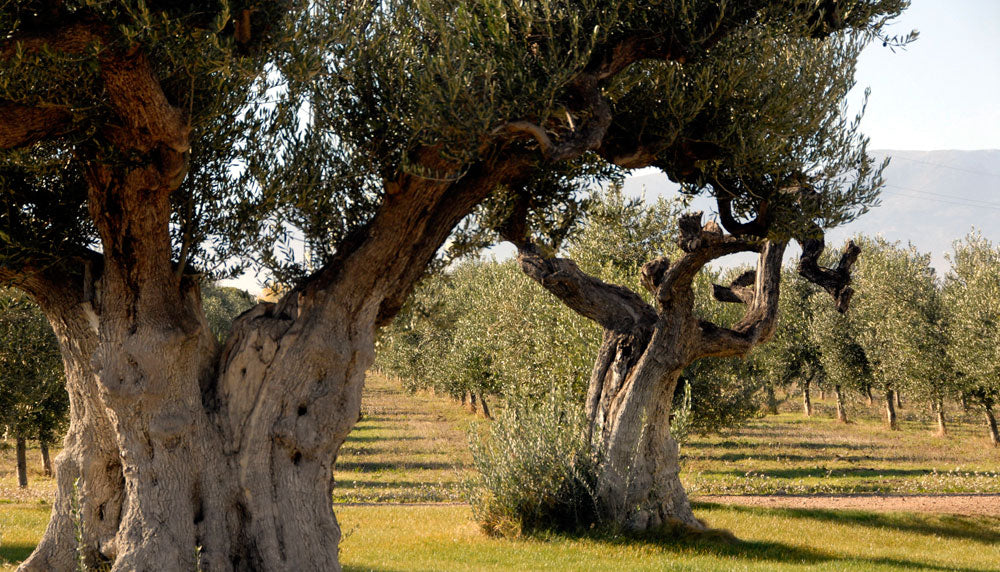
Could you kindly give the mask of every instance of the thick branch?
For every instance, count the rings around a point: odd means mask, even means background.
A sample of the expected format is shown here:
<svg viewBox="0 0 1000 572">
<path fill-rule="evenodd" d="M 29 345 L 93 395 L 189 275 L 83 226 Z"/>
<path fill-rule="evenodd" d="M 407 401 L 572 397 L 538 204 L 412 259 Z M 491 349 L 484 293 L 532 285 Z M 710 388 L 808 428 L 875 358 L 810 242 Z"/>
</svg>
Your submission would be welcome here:
<svg viewBox="0 0 1000 572">
<path fill-rule="evenodd" d="M 838 311 L 842 313 L 846 312 L 854 291 L 850 286 L 851 280 L 850 271 L 862 249 L 850 240 L 845 247 L 836 267 L 831 269 L 823 267 L 818 264 L 819 259 L 825 247 L 824 241 L 821 237 L 817 239 L 807 239 L 801 243 L 802 251 L 798 267 L 799 274 L 811 282 L 823 288 L 834 298 Z"/>
<path fill-rule="evenodd" d="M 724 357 L 744 355 L 757 345 L 766 341 L 773 335 L 777 320 L 779 292 L 782 260 L 786 244 L 767 241 L 760 254 L 754 282 L 754 289 L 743 318 L 732 328 L 724 328 L 707 321 L 699 321 L 700 339 L 694 346 L 690 357 L 691 361 L 705 357 Z"/>
<path fill-rule="evenodd" d="M 26 146 L 57 135 L 61 134 L 70 122 L 72 116 L 68 111 L 54 107 L 37 107 L 27 106 L 12 102 L 0 102 L 0 149 L 9 149 Z"/>
<path fill-rule="evenodd" d="M 727 288 L 713 283 L 713 297 L 720 302 L 751 304 L 754 298 L 754 290 L 748 287 L 755 283 L 756 277 L 756 271 L 750 270 L 737 277 Z"/>
<path fill-rule="evenodd" d="M 624 287 L 604 282 L 580 270 L 574 261 L 566 259 L 542 257 L 532 245 L 526 244 L 519 248 L 518 260 L 524 273 L 548 290 L 574 311 L 598 323 L 608 330 L 619 331 L 629 331 L 640 323 L 656 321 L 656 313 L 639 295 Z"/>
<path fill-rule="evenodd" d="M 661 259 L 647 264 L 643 270 L 644 285 L 654 293 L 661 304 L 667 305 L 674 296 L 676 289 L 689 289 L 694 278 L 704 265 L 712 260 L 734 253 L 759 251 L 761 247 L 758 241 L 725 235 L 717 224 L 711 221 L 702 226 L 701 222 L 702 212 L 682 216 L 678 222 L 680 233 L 678 244 L 686 254 L 672 264 Z"/>
</svg>

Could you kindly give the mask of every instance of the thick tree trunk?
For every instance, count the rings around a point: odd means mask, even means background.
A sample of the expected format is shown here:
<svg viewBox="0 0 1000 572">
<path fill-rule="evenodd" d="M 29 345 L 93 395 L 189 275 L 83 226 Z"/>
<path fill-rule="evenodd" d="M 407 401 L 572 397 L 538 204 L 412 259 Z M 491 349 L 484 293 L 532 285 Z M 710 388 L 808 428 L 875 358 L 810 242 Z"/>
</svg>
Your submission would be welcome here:
<svg viewBox="0 0 1000 572">
<path fill-rule="evenodd" d="M 871 407 L 874 405 L 874 398 L 870 385 L 866 385 L 865 388 L 866 397 L 867 397 L 868 406 Z"/>
<path fill-rule="evenodd" d="M 834 387 L 834 391 L 836 399 L 836 409 L 837 421 L 843 423 L 848 423 L 848 416 L 847 418 L 845 403 L 842 390 L 840 385 L 836 384 Z"/>
<path fill-rule="evenodd" d="M 942 436 L 947 435 L 946 416 L 945 418 L 944 404 L 942 399 L 938 398 L 934 403 L 937 426 L 937 435 Z"/>
<path fill-rule="evenodd" d="M 996 447 L 1000 446 L 1000 432 L 998 432 L 998 425 L 993 411 L 992 404 L 984 404 L 984 410 L 987 427 L 992 445 Z"/>
<path fill-rule="evenodd" d="M 26 439 L 21 436 L 16 436 L 16 474 L 19 487 L 24 488 L 28 487 L 26 451 Z"/>
<path fill-rule="evenodd" d="M 48 441 L 44 438 L 39 440 L 40 451 L 42 459 L 43 474 L 47 477 L 51 477 L 53 474 L 52 466 L 49 449 Z"/>
<path fill-rule="evenodd" d="M 490 409 L 484 396 L 480 394 L 480 398 L 479 400 L 481 407 L 483 417 L 487 419 L 492 419 Z"/>
<path fill-rule="evenodd" d="M 887 389 L 885 395 L 885 402 L 886 424 L 889 429 L 894 430 L 898 429 L 897 418 L 895 406 L 894 394 L 895 392 L 891 389 Z"/>
<path fill-rule="evenodd" d="M 810 393 L 811 379 L 805 379 L 802 384 L 803 400 L 803 407 L 804 415 L 808 417 L 812 415 L 813 409 Z"/>
<path fill-rule="evenodd" d="M 894 390 L 893 395 L 896 409 L 899 410 L 903 408 L 902 400 L 900 394 L 899 390 Z"/>
</svg>

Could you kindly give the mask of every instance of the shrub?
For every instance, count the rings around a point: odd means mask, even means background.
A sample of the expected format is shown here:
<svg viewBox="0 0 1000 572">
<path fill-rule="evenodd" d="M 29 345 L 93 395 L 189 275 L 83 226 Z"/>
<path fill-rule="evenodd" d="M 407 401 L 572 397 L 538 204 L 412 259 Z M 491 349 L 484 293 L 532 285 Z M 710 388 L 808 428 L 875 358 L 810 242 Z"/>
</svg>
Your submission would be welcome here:
<svg viewBox="0 0 1000 572">
<path fill-rule="evenodd" d="M 567 389 L 553 389 L 542 399 L 509 399 L 493 421 L 477 424 L 470 432 L 470 445 L 478 476 L 465 484 L 475 519 L 487 534 L 509 536 L 545 531 L 575 531 L 594 524 L 596 517 L 594 488 L 598 458 L 585 435 L 585 415 L 579 402 Z"/>
</svg>

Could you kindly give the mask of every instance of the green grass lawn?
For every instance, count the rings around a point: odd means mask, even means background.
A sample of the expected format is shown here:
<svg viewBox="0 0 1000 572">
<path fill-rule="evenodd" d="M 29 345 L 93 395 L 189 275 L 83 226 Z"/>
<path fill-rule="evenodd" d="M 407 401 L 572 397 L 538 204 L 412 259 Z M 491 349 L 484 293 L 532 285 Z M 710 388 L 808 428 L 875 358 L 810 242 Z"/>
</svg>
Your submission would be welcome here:
<svg viewBox="0 0 1000 572">
<path fill-rule="evenodd" d="M 336 507 L 345 536 L 341 546 L 342 563 L 347 571 L 580 570 L 692 570 L 715 571 L 756 570 L 899 570 L 1000 570 L 1000 519 L 992 518 L 807 510 L 745 508 L 715 505 L 698 505 L 695 512 L 713 526 L 729 529 L 741 540 L 735 543 L 722 540 L 688 541 L 591 537 L 506 540 L 486 537 L 473 522 L 467 505 L 417 506 L 382 505 Z M 26 557 L 39 537 L 48 516 L 48 507 L 35 505 L 6 505 L 0 512 L 3 541 L 0 557 L 14 563 Z"/>
<path fill-rule="evenodd" d="M 428 394 L 408 395 L 395 382 L 373 374 L 367 383 L 362 419 L 341 450 L 336 469 L 335 509 L 343 529 L 342 560 L 346 570 L 404 571 L 421 570 L 1000 570 L 1000 518 L 922 514 L 758 508 L 696 503 L 696 514 L 714 527 L 730 530 L 740 541 L 711 540 L 643 539 L 601 536 L 501 539 L 485 536 L 472 521 L 470 507 L 460 504 L 401 505 L 384 503 L 461 501 L 461 482 L 472 470 L 464 433 L 477 420 L 452 401 Z M 817 400 L 817 416 L 806 419 L 787 402 L 783 413 L 755 420 L 741 429 L 721 436 L 693 437 L 682 449 L 685 483 L 695 493 L 741 494 L 871 492 L 1000 493 L 1000 451 L 988 446 L 981 427 L 970 419 L 952 424 L 950 436 L 938 437 L 918 411 L 903 409 L 903 430 L 892 432 L 882 428 L 875 411 L 855 407 L 856 422 L 845 426 L 831 420 L 830 403 Z M 31 485 L 28 490 L 17 489 L 13 474 L 13 451 L 0 450 L 0 557 L 8 570 L 28 555 L 46 526 L 55 482 L 41 474 L 36 450 L 30 451 Z M 999 502 L 994 496 L 983 502 Z"/>
</svg>

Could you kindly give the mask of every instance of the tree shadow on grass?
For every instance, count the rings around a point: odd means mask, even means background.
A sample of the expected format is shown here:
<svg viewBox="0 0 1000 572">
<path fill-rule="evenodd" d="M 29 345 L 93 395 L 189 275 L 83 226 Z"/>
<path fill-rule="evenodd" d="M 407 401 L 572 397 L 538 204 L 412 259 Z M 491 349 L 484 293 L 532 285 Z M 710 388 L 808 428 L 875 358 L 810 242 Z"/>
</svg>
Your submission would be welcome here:
<svg viewBox="0 0 1000 572">
<path fill-rule="evenodd" d="M 753 507 L 696 502 L 691 505 L 696 509 L 721 509 L 729 511 L 824 521 L 847 525 L 900 530 L 925 535 L 970 540 L 990 545 L 1000 543 L 1000 518 L 984 516 L 965 516 L 927 513 L 919 514 L 902 512 L 894 513 L 882 513 L 848 510 L 776 508 Z"/>
<path fill-rule="evenodd" d="M 819 467 L 803 467 L 801 468 L 752 470 L 754 475 L 783 479 L 838 477 L 848 477 L 852 476 L 865 477 L 918 477 L 933 474 L 933 469 L 904 469 L 861 467 L 846 467 L 830 469 Z M 703 473 L 708 474 L 742 476 L 747 476 L 747 470 L 704 470 Z"/>
<path fill-rule="evenodd" d="M 662 530 L 643 534 L 593 535 L 592 540 L 613 545 L 641 544 L 654 546 L 665 551 L 689 556 L 694 555 L 709 556 L 746 561 L 740 563 L 759 563 L 764 570 L 767 562 L 814 565 L 824 563 L 835 562 L 842 568 L 867 568 L 872 565 L 889 566 L 904 569 L 967 572 L 979 572 L 978 569 L 935 565 L 927 563 L 887 557 L 868 558 L 838 554 L 810 547 L 803 547 L 768 541 L 747 541 L 736 539 L 728 531 L 716 530 L 695 533 L 668 527 Z M 705 505 L 727 508 L 720 505 Z"/>
<path fill-rule="evenodd" d="M 7 564 L 18 564 L 27 558 L 35 548 L 37 544 L 29 543 L 23 543 L 15 542 L 11 543 L 4 541 L 0 546 L 0 565 Z"/>
</svg>

